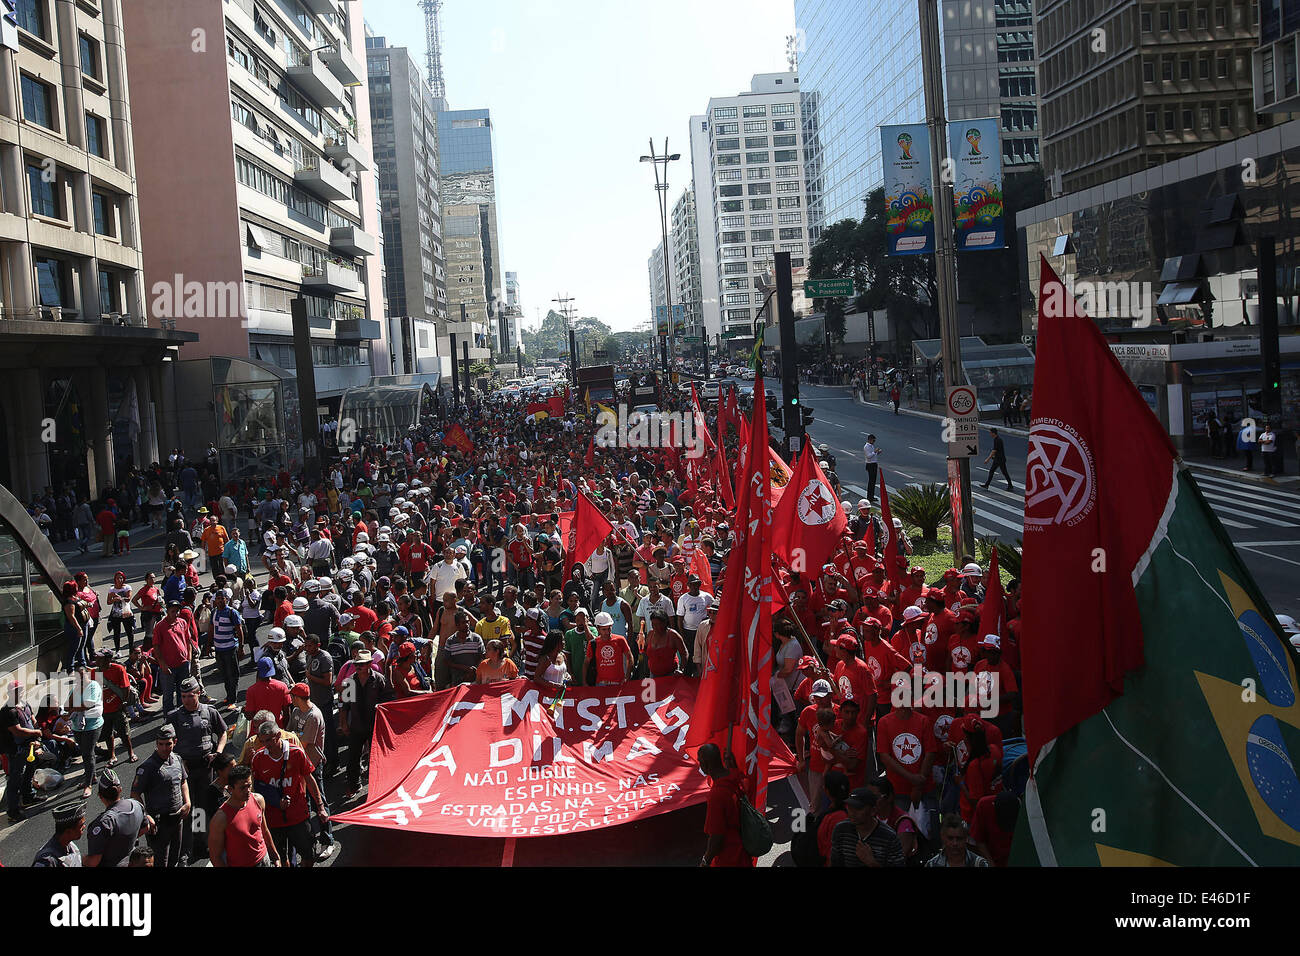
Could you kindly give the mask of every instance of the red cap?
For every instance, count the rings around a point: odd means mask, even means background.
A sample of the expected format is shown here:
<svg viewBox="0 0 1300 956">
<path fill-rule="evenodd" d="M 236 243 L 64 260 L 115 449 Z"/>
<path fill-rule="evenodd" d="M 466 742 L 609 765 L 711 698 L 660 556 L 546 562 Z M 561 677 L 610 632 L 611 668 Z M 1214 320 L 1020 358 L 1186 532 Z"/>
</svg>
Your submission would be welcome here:
<svg viewBox="0 0 1300 956">
<path fill-rule="evenodd" d="M 831 644 L 842 649 L 852 651 L 856 651 L 859 646 L 858 638 L 848 633 L 839 635 Z"/>
<path fill-rule="evenodd" d="M 811 668 L 817 667 L 819 663 L 816 657 L 810 655 L 806 655 L 801 657 L 797 665 L 798 669 Z"/>
<path fill-rule="evenodd" d="M 398 650 L 398 658 L 402 659 L 413 656 L 415 655 L 416 651 L 415 645 L 410 641 L 401 643 Z"/>
<path fill-rule="evenodd" d="M 971 608 L 962 608 L 955 617 L 958 622 L 978 623 L 979 617 Z"/>
<path fill-rule="evenodd" d="M 310 698 L 310 689 L 306 683 L 296 683 L 291 689 L 291 693 L 293 696 L 305 698 Z"/>
<path fill-rule="evenodd" d="M 862 621 L 862 626 L 867 627 L 872 627 L 876 629 L 880 629 L 883 626 L 881 621 L 875 617 L 869 616 Z"/>
<path fill-rule="evenodd" d="M 958 569 L 950 568 L 944 572 L 943 577 L 945 581 L 961 580 L 962 574 Z"/>
<path fill-rule="evenodd" d="M 962 720 L 962 727 L 964 732 L 981 732 L 984 728 L 984 723 L 976 714 L 968 714 Z"/>
<path fill-rule="evenodd" d="M 910 570 L 910 574 L 914 575 L 918 572 L 924 574 L 927 570 L 921 566 L 913 566 Z M 899 560 L 901 566 L 905 566 L 906 562 L 904 558 L 900 557 Z"/>
</svg>

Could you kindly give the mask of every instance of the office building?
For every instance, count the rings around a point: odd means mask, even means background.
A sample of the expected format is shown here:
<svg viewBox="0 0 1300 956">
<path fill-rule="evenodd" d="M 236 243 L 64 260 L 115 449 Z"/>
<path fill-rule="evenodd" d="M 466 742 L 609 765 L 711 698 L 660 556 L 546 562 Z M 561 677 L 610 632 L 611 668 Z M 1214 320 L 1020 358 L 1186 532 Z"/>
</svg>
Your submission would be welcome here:
<svg viewBox="0 0 1300 956">
<path fill-rule="evenodd" d="M 147 68 L 134 74 L 131 86 L 146 281 L 186 289 L 186 307 L 175 314 L 177 328 L 201 332 L 201 340 L 182 349 L 181 359 L 213 363 L 187 372 L 178 428 L 192 441 L 216 440 L 227 476 L 294 463 L 301 431 L 314 438 L 316 418 L 336 413 L 342 393 L 391 368 L 380 319 L 383 301 L 377 195 L 371 147 L 361 2 L 325 0 L 230 0 L 220 3 L 177 3 L 173 0 L 132 0 L 124 5 L 131 61 Z M 309 318 L 317 408 L 298 410 L 290 303 L 303 298 Z M 277 381 L 274 400 L 258 389 L 263 376 Z M 206 302 L 190 302 L 189 289 L 207 290 Z"/>
<path fill-rule="evenodd" d="M 1040 66 L 1043 167 L 1058 196 L 1106 183 L 1272 126 L 1268 116 L 1256 117 L 1250 59 L 1259 42 L 1257 7 L 1248 0 L 1218 0 L 1201 3 L 1157 3 L 1146 0 L 1111 0 L 1091 6 L 1062 0 L 1040 3 L 1035 20 Z"/>
<path fill-rule="evenodd" d="M 657 328 L 656 323 L 659 309 L 667 304 L 669 289 L 665 262 L 663 241 L 660 241 L 652 252 L 647 262 L 650 293 L 650 320 L 652 328 Z M 671 257 L 671 233 L 670 235 L 670 259 Z"/>
<path fill-rule="evenodd" d="M 711 347 L 720 340 L 722 325 L 718 279 L 718 265 L 713 212 L 711 200 L 703 209 L 700 204 L 700 196 L 711 196 L 711 146 L 709 134 L 709 118 L 705 115 L 691 116 L 689 135 L 692 187 L 691 191 L 696 200 L 696 246 L 699 257 L 700 287 L 700 322 Z"/>
<path fill-rule="evenodd" d="M 516 272 L 506 272 L 506 299 L 503 314 L 503 335 L 502 352 L 507 353 L 522 349 L 522 332 L 523 308 L 521 303 L 518 276 Z"/>
<path fill-rule="evenodd" d="M 146 467 L 166 454 L 160 421 L 170 408 L 163 376 L 164 362 L 198 335 L 174 330 L 169 316 L 153 314 L 142 268 L 132 100 L 123 29 L 123 1 L 22 0 L 10 4 L 17 24 L 6 22 L 0 54 L 0 366 L 0 483 L 27 501 L 49 488 L 91 497 L 119 483 L 131 465 Z M 132 63 L 148 65 L 132 53 Z"/>
<path fill-rule="evenodd" d="M 674 303 L 684 306 L 685 335 L 693 346 L 698 344 L 695 340 L 704 338 L 705 332 L 702 309 L 702 287 L 697 212 L 693 188 L 687 188 L 675 204 L 670 215 L 670 255 L 673 277 Z"/>
<path fill-rule="evenodd" d="M 752 348 L 754 320 L 765 301 L 760 286 L 771 271 L 775 252 L 790 252 L 794 269 L 805 268 L 809 250 L 806 182 L 800 114 L 801 99 L 798 73 L 755 74 L 749 92 L 710 99 L 705 131 L 692 126 L 692 137 L 708 137 L 708 178 L 694 183 L 698 217 L 712 219 L 714 233 L 707 239 L 716 249 L 717 270 L 715 277 L 721 296 L 721 347 L 735 353 Z"/>
<path fill-rule="evenodd" d="M 804 99 L 803 120 L 807 152 L 810 227 L 814 241 L 827 226 L 845 219 L 862 219 L 864 198 L 883 183 L 878 126 L 925 121 L 918 12 L 915 0 L 891 0 L 873 5 L 863 0 L 796 0 L 796 22 L 804 43 L 798 63 Z M 1028 170 L 1040 162 L 1032 10 L 1029 0 L 940 0 L 940 25 L 948 120 L 954 121 L 1000 116 L 1004 173 Z"/>
<path fill-rule="evenodd" d="M 1255 111 L 1259 113 L 1300 112 L 1300 84 L 1298 80 L 1300 57 L 1300 3 L 1295 0 L 1263 0 L 1259 6 L 1259 47 L 1253 52 L 1253 83 Z"/>
<path fill-rule="evenodd" d="M 447 293 L 450 331 L 457 333 L 459 341 L 471 342 L 471 357 L 485 359 L 501 349 L 498 316 L 506 297 L 497 223 L 493 129 L 490 110 L 457 110 L 438 113 L 444 241 L 448 264 Z"/>
</svg>

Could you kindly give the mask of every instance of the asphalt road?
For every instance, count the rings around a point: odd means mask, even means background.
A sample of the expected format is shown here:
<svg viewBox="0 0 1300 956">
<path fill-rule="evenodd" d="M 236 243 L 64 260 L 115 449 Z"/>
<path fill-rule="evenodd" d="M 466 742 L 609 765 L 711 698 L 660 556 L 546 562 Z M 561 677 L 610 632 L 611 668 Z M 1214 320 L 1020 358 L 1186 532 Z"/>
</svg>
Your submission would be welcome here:
<svg viewBox="0 0 1300 956">
<path fill-rule="evenodd" d="M 890 487 L 915 483 L 946 482 L 947 455 L 941 420 L 908 413 L 905 408 L 897 416 L 887 404 L 865 405 L 855 402 L 849 387 L 824 387 L 801 383 L 800 400 L 814 409 L 813 441 L 827 444 L 837 459 L 837 475 L 850 491 L 853 503 L 866 496 L 863 445 L 869 432 L 876 435 L 881 468 Z M 1300 497 L 1294 485 L 1266 486 L 1240 480 L 1222 472 L 1192 466 L 1193 476 L 1275 611 L 1300 618 Z M 1003 437 L 1015 492 L 1009 492 L 1000 473 L 987 491 L 980 487 L 987 477 L 987 468 L 979 464 L 993 446 L 986 426 L 981 426 L 980 457 L 971 461 L 975 533 L 1012 541 L 1023 538 L 1023 497 L 1028 439 L 1004 431 Z"/>
</svg>

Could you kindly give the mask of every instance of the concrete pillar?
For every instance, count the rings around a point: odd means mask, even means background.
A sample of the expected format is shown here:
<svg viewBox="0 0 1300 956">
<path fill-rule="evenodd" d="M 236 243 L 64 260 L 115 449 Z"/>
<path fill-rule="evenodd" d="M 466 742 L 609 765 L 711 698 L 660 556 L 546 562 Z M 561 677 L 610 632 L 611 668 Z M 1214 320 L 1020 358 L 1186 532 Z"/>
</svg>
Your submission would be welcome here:
<svg viewBox="0 0 1300 956">
<path fill-rule="evenodd" d="M 85 111 L 80 72 L 80 35 L 77 25 L 77 9 L 75 0 L 56 0 L 56 13 L 62 66 L 65 113 L 65 129 L 69 143 L 75 147 L 84 151 L 86 147 Z"/>
<path fill-rule="evenodd" d="M 44 441 L 44 383 L 42 373 L 37 369 L 26 368 L 13 370 L 5 375 L 13 402 L 6 402 L 6 413 L 8 421 L 13 494 L 25 500 L 43 490 L 50 482 L 48 446 Z"/>
<path fill-rule="evenodd" d="M 92 497 L 98 496 L 103 490 L 115 484 L 115 459 L 109 405 L 107 371 L 101 367 L 95 367 L 88 370 L 89 388 L 83 394 L 83 417 L 85 422 L 87 443 L 93 458 L 90 462 L 89 472 L 92 485 Z"/>
<path fill-rule="evenodd" d="M 132 369 L 131 374 L 136 386 L 140 415 L 140 430 L 136 440 L 136 452 L 135 463 L 140 469 L 147 468 L 152 462 L 160 460 L 157 443 L 158 431 L 154 413 L 155 394 L 153 388 L 151 371 L 143 366 Z"/>
</svg>

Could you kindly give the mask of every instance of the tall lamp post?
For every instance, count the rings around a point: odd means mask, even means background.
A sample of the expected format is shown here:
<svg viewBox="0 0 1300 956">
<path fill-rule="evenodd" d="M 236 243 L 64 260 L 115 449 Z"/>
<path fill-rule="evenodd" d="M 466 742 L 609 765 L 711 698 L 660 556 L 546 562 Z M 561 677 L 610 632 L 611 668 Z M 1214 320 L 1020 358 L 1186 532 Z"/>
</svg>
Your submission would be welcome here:
<svg viewBox="0 0 1300 956">
<path fill-rule="evenodd" d="M 672 279 L 668 226 L 668 164 L 681 158 L 680 154 L 668 154 L 668 140 L 666 136 L 664 150 L 662 155 L 656 152 L 654 141 L 650 138 L 650 154 L 641 156 L 640 162 L 653 164 L 655 175 L 655 186 L 660 208 L 665 274 L 665 307 L 668 325 L 668 335 L 661 338 L 661 351 L 664 377 L 671 382 L 670 343 L 674 345 L 673 338 L 672 291 L 671 287 Z M 661 164 L 663 168 L 661 176 L 660 168 Z"/>
</svg>

